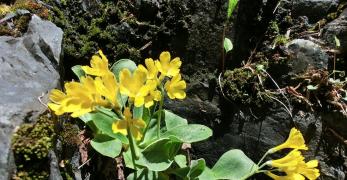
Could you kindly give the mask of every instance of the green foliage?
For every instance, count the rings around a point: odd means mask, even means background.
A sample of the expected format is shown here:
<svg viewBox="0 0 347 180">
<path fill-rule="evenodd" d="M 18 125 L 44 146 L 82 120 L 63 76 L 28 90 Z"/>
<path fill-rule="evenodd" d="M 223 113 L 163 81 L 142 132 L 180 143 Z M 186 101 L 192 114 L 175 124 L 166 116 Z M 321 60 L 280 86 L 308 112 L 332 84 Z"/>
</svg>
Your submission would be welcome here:
<svg viewBox="0 0 347 180">
<path fill-rule="evenodd" d="M 129 69 L 132 73 L 137 67 L 136 65 L 132 60 L 128 59 L 121 59 L 119 60 L 112 65 L 111 70 L 116 76 L 117 80 L 119 80 L 119 74 L 122 69 L 126 68 Z"/>
<path fill-rule="evenodd" d="M 238 0 L 229 0 L 227 14 L 227 19 L 230 19 L 231 16 L 233 11 L 234 11 L 235 8 L 238 2 Z"/>
<path fill-rule="evenodd" d="M 97 151 L 101 154 L 109 157 L 114 158 L 120 154 L 122 147 L 122 142 L 118 139 L 113 138 L 106 135 L 101 134 L 97 134 L 91 141 L 91 146 Z"/>
</svg>

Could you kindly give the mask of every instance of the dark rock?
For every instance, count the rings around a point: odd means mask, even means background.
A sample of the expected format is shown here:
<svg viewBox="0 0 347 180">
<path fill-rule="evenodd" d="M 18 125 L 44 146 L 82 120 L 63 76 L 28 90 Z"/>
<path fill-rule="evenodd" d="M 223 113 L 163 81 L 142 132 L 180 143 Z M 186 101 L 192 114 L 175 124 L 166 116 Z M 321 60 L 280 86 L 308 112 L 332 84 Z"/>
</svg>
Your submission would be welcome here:
<svg viewBox="0 0 347 180">
<path fill-rule="evenodd" d="M 38 16 L 33 15 L 27 32 L 23 37 L 17 38 L 4 36 L 0 37 L 0 116 L 0 177 L 4 179 L 8 179 L 10 175 L 11 171 L 9 167 L 11 135 L 15 128 L 20 125 L 23 121 L 32 121 L 38 117 L 42 112 L 47 108 L 39 102 L 38 98 L 42 96 L 42 103 L 47 103 L 47 96 L 43 96 L 50 90 L 59 86 L 59 71 L 58 67 L 60 60 L 62 37 L 63 33 L 61 29 L 56 27 L 53 23 L 41 20 Z"/>
<path fill-rule="evenodd" d="M 293 4 L 292 11 L 294 17 L 302 16 L 306 16 L 308 17 L 310 22 L 313 23 L 325 17 L 331 10 L 336 8 L 338 5 L 339 1 L 337 0 L 293 0 Z"/>
<path fill-rule="evenodd" d="M 50 165 L 50 173 L 49 180 L 63 180 L 63 179 L 60 173 L 58 162 L 57 156 L 55 155 L 54 151 L 51 150 L 49 153 Z"/>
<path fill-rule="evenodd" d="M 347 9 L 345 9 L 340 15 L 338 18 L 332 21 L 325 26 L 323 30 L 322 36 L 324 40 L 328 43 L 330 47 L 336 49 L 335 35 L 340 41 L 341 46 L 339 49 L 342 54 L 346 54 L 347 52 Z"/>
<path fill-rule="evenodd" d="M 139 4 L 139 11 L 140 15 L 139 19 L 142 20 L 148 20 L 155 19 L 156 16 L 158 12 L 159 8 L 159 2 L 156 0 L 140 0 L 138 4 Z"/>
<path fill-rule="evenodd" d="M 292 68 L 292 72 L 291 73 L 295 74 L 303 72 L 309 67 L 313 67 L 315 69 L 326 69 L 328 65 L 329 56 L 324 52 L 320 46 L 316 44 L 311 41 L 302 39 L 295 39 L 287 44 L 289 55 L 288 65 Z"/>
</svg>

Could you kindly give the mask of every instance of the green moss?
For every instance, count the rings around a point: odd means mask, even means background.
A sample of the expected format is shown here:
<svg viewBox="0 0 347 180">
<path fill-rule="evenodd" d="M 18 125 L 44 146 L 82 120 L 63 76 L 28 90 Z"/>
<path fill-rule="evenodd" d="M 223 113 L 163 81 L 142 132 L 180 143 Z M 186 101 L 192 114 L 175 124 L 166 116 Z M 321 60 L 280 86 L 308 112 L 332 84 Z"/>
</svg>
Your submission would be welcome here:
<svg viewBox="0 0 347 180">
<path fill-rule="evenodd" d="M 269 27 L 271 29 L 269 29 L 272 34 L 277 35 L 280 33 L 280 30 L 278 25 L 276 21 L 271 21 Z"/>
<path fill-rule="evenodd" d="M 257 64 L 253 64 L 247 68 L 237 68 L 231 71 L 230 70 L 226 71 L 224 75 L 223 88 L 228 99 L 234 102 L 239 103 L 246 105 L 255 105 L 259 107 L 266 103 L 270 101 L 268 97 L 261 95 L 265 93 L 265 90 L 262 84 L 266 81 L 266 76 L 261 70 L 257 70 L 257 66 L 261 66 L 266 69 L 268 63 L 261 63 Z"/>
<path fill-rule="evenodd" d="M 15 157 L 18 173 L 15 175 L 21 179 L 47 179 L 49 173 L 48 158 L 48 154 L 49 150 L 53 147 L 53 141 L 55 137 L 54 129 L 54 125 L 52 120 L 48 114 L 39 117 L 38 121 L 34 124 L 24 124 L 20 126 L 18 130 L 14 135 L 12 139 L 12 149 Z"/>
<path fill-rule="evenodd" d="M 289 42 L 289 38 L 288 38 L 284 35 L 279 35 L 278 36 L 277 35 L 275 39 L 274 39 L 272 44 L 274 45 L 272 46 L 283 45 L 284 45 Z"/>
</svg>

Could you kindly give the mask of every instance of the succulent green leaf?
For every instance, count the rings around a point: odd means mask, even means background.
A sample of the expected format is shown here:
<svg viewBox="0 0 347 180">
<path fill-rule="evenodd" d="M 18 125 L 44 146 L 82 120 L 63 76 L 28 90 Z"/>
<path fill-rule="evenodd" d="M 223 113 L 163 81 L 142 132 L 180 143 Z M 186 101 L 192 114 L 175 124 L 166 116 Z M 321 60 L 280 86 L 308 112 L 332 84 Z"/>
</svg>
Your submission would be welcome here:
<svg viewBox="0 0 347 180">
<path fill-rule="evenodd" d="M 203 173 L 204 170 L 206 166 L 205 160 L 203 159 L 199 159 L 197 160 L 193 160 L 191 163 L 190 170 L 188 176 L 191 178 L 189 179 L 194 179 Z"/>
<path fill-rule="evenodd" d="M 259 167 L 240 150 L 236 149 L 233 149 L 223 154 L 219 160 L 217 162 L 212 169 L 212 171 L 214 175 L 217 179 L 224 179 L 237 180 L 244 179 L 254 173 L 258 168 Z"/>
<path fill-rule="evenodd" d="M 91 145 L 96 151 L 105 156 L 107 156 L 113 158 L 114 158 L 120 154 L 122 147 L 122 142 L 119 140 L 108 136 L 103 134 L 99 134 L 91 140 Z"/>
<path fill-rule="evenodd" d="M 131 72 L 136 71 L 134 70 L 138 67 L 136 65 L 132 60 L 128 59 L 121 59 L 119 60 L 112 65 L 110 69 L 111 69 L 111 70 L 115 75 L 118 81 L 119 81 L 119 74 L 122 69 L 126 68 L 130 70 Z"/>
<path fill-rule="evenodd" d="M 82 68 L 81 67 L 83 66 L 79 65 L 76 65 L 71 68 L 71 69 L 74 73 L 79 79 L 79 80 L 86 75 Z"/>
<path fill-rule="evenodd" d="M 185 155 L 179 154 L 180 155 L 176 155 L 174 158 L 175 161 L 177 165 L 181 168 L 187 167 L 187 157 Z"/>
<path fill-rule="evenodd" d="M 224 48 L 226 52 L 227 53 L 233 49 L 233 45 L 230 39 L 229 38 L 225 38 L 224 41 Z"/>
<path fill-rule="evenodd" d="M 135 178 L 135 173 L 130 174 L 127 178 L 127 180 L 169 180 L 169 177 L 163 173 L 161 172 L 150 171 L 147 169 L 141 169 L 139 170 L 138 170 Z"/>
<path fill-rule="evenodd" d="M 188 143 L 192 143 L 204 140 L 212 136 L 212 130 L 209 128 L 203 125 L 195 124 L 188 124 L 190 125 L 185 125 L 177 126 L 173 129 L 169 130 L 162 135 L 163 139 L 165 137 L 172 139 L 174 141 L 176 141 Z"/>
<path fill-rule="evenodd" d="M 140 106 L 142 107 L 134 107 L 133 110 L 133 118 L 136 119 L 142 119 L 144 106 Z"/>
<path fill-rule="evenodd" d="M 181 147 L 181 143 L 171 141 L 170 139 L 160 139 L 147 146 L 142 153 L 143 154 L 144 166 L 146 166 L 149 170 L 156 171 L 163 171 L 169 168 L 174 160 L 174 158 Z"/>
<path fill-rule="evenodd" d="M 167 110 L 164 110 L 165 118 L 165 122 L 167 130 L 172 130 L 176 128 L 178 126 L 184 125 L 188 125 L 188 124 L 187 120 Z"/>
</svg>

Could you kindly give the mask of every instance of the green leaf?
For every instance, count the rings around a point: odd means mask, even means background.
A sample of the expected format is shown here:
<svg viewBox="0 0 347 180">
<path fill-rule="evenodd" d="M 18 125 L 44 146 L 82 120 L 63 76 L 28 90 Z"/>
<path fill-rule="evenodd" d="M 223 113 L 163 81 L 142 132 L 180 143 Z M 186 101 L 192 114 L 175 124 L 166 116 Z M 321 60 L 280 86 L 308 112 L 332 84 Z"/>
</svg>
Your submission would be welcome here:
<svg viewBox="0 0 347 180">
<path fill-rule="evenodd" d="M 230 19 L 231 16 L 233 11 L 234 11 L 235 8 L 238 2 L 238 0 L 229 0 L 227 14 L 227 19 Z"/>
<path fill-rule="evenodd" d="M 229 38 L 225 38 L 224 41 L 224 48 L 226 52 L 227 53 L 233 49 L 233 45 L 230 39 Z"/>
<path fill-rule="evenodd" d="M 142 119 L 143 111 L 144 107 L 143 106 L 139 107 L 136 107 L 136 105 L 133 109 L 133 118 L 136 119 Z"/>
<path fill-rule="evenodd" d="M 233 149 L 223 154 L 219 160 L 217 162 L 212 169 L 212 171 L 214 175 L 217 179 L 224 179 L 237 180 L 244 179 L 254 173 L 258 168 L 259 167 L 240 150 L 236 149 Z"/>
<path fill-rule="evenodd" d="M 113 158 L 114 158 L 120 154 L 122 147 L 122 143 L 120 140 L 107 136 L 108 135 L 99 134 L 91 140 L 91 145 L 96 151 L 105 156 L 107 156 Z"/>
<path fill-rule="evenodd" d="M 174 158 L 175 161 L 177 165 L 181 168 L 187 167 L 187 157 L 185 155 L 179 154 L 180 155 L 176 155 Z"/>
<path fill-rule="evenodd" d="M 206 139 L 212 136 L 212 130 L 209 128 L 203 125 L 195 124 L 191 124 L 187 125 L 184 125 L 178 126 L 164 133 L 163 132 L 162 138 L 167 137 L 175 141 L 177 140 L 180 142 L 191 143 L 201 141 Z"/>
<path fill-rule="evenodd" d="M 118 103 L 120 106 L 120 108 L 126 107 L 125 106 L 128 99 L 128 96 L 127 95 L 123 95 L 119 92 L 118 91 L 117 98 Z"/>
<path fill-rule="evenodd" d="M 81 67 L 83 66 L 79 65 L 76 65 L 71 68 L 71 69 L 74 73 L 79 79 L 79 80 L 86 75 L 82 68 Z"/>
<path fill-rule="evenodd" d="M 99 112 L 95 112 L 97 113 L 90 113 L 92 117 L 93 122 L 98 129 L 109 136 L 114 138 L 118 138 L 123 144 L 128 144 L 129 142 L 127 138 L 123 134 L 119 133 L 114 133 L 112 130 L 112 125 L 115 121 L 119 120 L 118 117 L 112 117 L 107 115 L 107 114 Z"/>
<path fill-rule="evenodd" d="M 119 119 L 118 115 L 111 110 L 113 109 L 109 109 L 101 106 L 96 106 L 96 110 L 114 119 Z"/>
<path fill-rule="evenodd" d="M 191 178 L 189 179 L 193 179 L 197 177 L 202 174 L 202 173 L 204 170 L 206 166 L 205 160 L 203 159 L 199 159 L 197 160 L 193 160 L 191 163 L 191 168 L 188 175 Z"/>
<path fill-rule="evenodd" d="M 165 121 L 167 130 L 171 130 L 177 127 L 177 126 L 186 125 L 188 124 L 187 120 L 169 111 L 165 110 L 164 109 Z"/>
<path fill-rule="evenodd" d="M 145 163 L 144 165 L 150 170 L 155 171 L 163 171 L 169 168 L 174 160 L 174 158 L 181 147 L 181 143 L 175 142 L 173 142 L 169 139 L 160 139 L 146 147 L 142 153 L 143 155 L 143 159 Z"/>
<path fill-rule="evenodd" d="M 211 169 L 207 167 L 205 167 L 204 171 L 202 173 L 198 178 L 200 180 L 217 180 L 217 179 L 214 175 Z"/>
<path fill-rule="evenodd" d="M 150 143 L 154 142 L 157 138 L 157 120 L 158 119 L 154 118 L 149 122 L 149 125 L 147 122 L 147 127 L 146 127 L 147 129 L 144 136 L 143 141 L 138 145 L 141 147 L 145 147 L 149 145 Z"/>
<path fill-rule="evenodd" d="M 166 175 L 160 172 L 150 171 L 147 169 L 141 169 L 139 170 L 138 170 L 135 178 L 135 173 L 130 174 L 127 178 L 127 180 L 169 180 L 169 177 Z"/>
<path fill-rule="evenodd" d="M 115 75 L 118 81 L 119 81 L 119 74 L 122 69 L 126 68 L 130 70 L 132 73 L 137 67 L 136 65 L 132 60 L 128 59 L 121 59 L 119 60 L 112 65 L 110 69 L 111 69 L 111 70 Z"/>
</svg>

